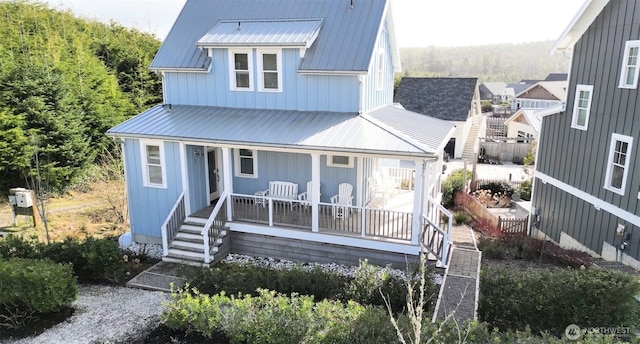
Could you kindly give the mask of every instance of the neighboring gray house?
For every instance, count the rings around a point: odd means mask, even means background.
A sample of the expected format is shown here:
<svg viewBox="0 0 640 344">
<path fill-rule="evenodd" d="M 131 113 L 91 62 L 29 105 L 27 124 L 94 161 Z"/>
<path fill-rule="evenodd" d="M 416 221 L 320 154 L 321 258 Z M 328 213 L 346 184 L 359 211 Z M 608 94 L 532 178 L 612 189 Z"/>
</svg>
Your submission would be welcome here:
<svg viewBox="0 0 640 344">
<path fill-rule="evenodd" d="M 505 89 L 507 84 L 503 82 L 486 82 L 479 85 L 480 99 L 483 100 L 490 100 L 494 104 L 499 104 L 503 101 L 507 101 L 509 99 L 505 97 Z"/>
<path fill-rule="evenodd" d="M 635 0 L 592 0 L 586 2 L 551 51 L 573 54 L 565 109 L 543 117 L 536 166 L 532 205 L 534 215 L 533 228 L 535 233 L 542 233 L 564 246 L 584 250 L 608 260 L 617 260 L 640 269 L 640 151 L 638 147 L 640 136 L 640 108 L 638 84 L 640 65 L 640 7 Z"/>
<path fill-rule="evenodd" d="M 477 152 L 477 137 L 483 119 L 477 78 L 410 78 L 406 77 L 401 80 L 394 97 L 394 102 L 399 104 L 407 110 L 448 121 L 456 126 L 456 130 L 445 150 L 451 158 L 473 158 L 473 154 Z"/>
<path fill-rule="evenodd" d="M 543 109 L 562 104 L 566 95 L 566 81 L 539 81 L 522 91 L 516 94 L 511 100 L 512 113 L 520 109 Z"/>
</svg>

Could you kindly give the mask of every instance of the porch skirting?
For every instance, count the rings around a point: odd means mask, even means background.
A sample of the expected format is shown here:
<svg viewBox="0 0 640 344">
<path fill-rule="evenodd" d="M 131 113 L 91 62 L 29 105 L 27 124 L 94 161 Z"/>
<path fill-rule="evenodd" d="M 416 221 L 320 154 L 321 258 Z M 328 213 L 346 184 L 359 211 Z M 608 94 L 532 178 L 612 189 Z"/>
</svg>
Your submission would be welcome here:
<svg viewBox="0 0 640 344">
<path fill-rule="evenodd" d="M 353 266 L 358 265 L 360 260 L 366 259 L 372 264 L 382 266 L 390 265 L 394 268 L 405 270 L 407 263 L 416 265 L 419 261 L 419 255 L 415 254 L 391 252 L 376 249 L 356 247 L 338 244 L 317 242 L 299 239 L 235 231 L 230 232 L 231 248 L 231 253 L 290 260 L 300 262 L 334 263 Z"/>
</svg>

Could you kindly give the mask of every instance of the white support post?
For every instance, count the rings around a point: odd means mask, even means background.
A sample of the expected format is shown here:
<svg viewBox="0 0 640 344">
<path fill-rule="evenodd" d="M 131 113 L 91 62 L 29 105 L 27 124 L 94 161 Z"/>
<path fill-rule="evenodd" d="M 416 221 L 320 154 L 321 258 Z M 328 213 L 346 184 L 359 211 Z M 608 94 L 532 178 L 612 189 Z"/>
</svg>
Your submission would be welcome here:
<svg viewBox="0 0 640 344">
<path fill-rule="evenodd" d="M 366 211 L 365 207 L 361 207 L 360 209 L 361 213 L 361 237 L 363 237 L 363 239 L 366 235 Z"/>
<path fill-rule="evenodd" d="M 273 227 L 273 199 L 269 197 L 268 200 L 268 206 L 269 222 L 269 226 L 272 227 Z"/>
<path fill-rule="evenodd" d="M 189 194 L 188 189 L 189 191 L 188 176 L 186 156 L 186 146 L 183 141 L 179 143 L 180 159 L 182 185 L 183 191 L 185 195 L 185 215 L 191 214 L 191 206 L 189 200 Z"/>
<path fill-rule="evenodd" d="M 232 172 L 232 160 L 230 148 L 225 147 L 221 148 L 222 152 L 222 156 L 223 184 L 223 188 L 228 196 L 227 203 L 227 220 L 232 222 L 232 201 L 231 199 L 233 191 Z"/>
<path fill-rule="evenodd" d="M 311 154 L 312 170 L 312 190 L 313 188 L 311 204 L 312 216 L 312 232 L 319 232 L 319 213 L 320 191 L 320 154 Z"/>
<path fill-rule="evenodd" d="M 424 197 L 424 175 L 425 163 L 421 161 L 415 161 L 415 184 L 414 193 L 413 212 L 412 229 L 411 240 L 412 244 L 419 244 L 419 234 L 421 230 L 422 218 L 422 212 Z"/>
</svg>

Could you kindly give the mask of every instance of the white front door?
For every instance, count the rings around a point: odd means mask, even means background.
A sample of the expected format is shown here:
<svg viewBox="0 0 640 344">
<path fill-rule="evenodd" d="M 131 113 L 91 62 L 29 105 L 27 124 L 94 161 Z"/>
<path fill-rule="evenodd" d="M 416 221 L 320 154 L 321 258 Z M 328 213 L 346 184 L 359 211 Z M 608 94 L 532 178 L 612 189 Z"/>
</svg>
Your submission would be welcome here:
<svg viewBox="0 0 640 344">
<path fill-rule="evenodd" d="M 208 148 L 207 153 L 207 159 L 206 164 L 207 168 L 209 201 L 210 203 L 212 202 L 220 197 L 221 183 L 221 172 L 219 168 L 220 164 L 219 160 L 219 155 L 216 148 Z"/>
</svg>

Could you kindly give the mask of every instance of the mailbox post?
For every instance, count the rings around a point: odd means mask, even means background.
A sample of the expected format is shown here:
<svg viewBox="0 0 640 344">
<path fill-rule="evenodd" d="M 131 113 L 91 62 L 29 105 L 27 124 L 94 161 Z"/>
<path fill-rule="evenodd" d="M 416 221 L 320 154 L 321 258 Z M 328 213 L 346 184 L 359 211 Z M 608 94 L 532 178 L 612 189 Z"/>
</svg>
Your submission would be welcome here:
<svg viewBox="0 0 640 344">
<path fill-rule="evenodd" d="M 12 210 L 13 217 L 14 221 L 14 226 L 17 226 L 17 216 L 20 215 L 28 216 L 32 217 L 33 221 L 33 226 L 36 227 L 39 216 L 36 208 L 35 207 L 35 196 L 33 191 L 28 189 L 20 188 L 13 188 L 9 190 L 9 200 Z"/>
</svg>

